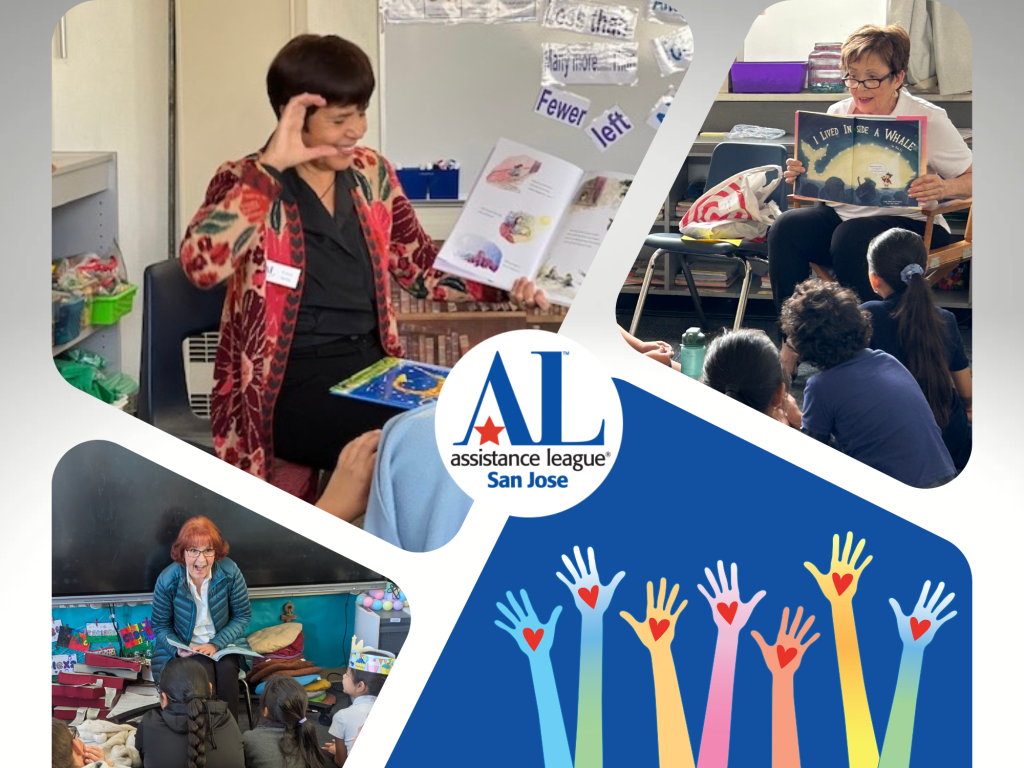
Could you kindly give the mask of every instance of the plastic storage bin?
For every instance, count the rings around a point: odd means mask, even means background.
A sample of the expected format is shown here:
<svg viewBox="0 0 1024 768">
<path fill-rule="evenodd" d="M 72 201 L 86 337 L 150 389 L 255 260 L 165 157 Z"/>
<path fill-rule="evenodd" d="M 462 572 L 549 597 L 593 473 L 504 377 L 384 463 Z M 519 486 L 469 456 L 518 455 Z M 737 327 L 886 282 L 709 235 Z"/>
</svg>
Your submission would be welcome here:
<svg viewBox="0 0 1024 768">
<path fill-rule="evenodd" d="M 807 62 L 735 62 L 731 69 L 733 92 L 738 93 L 799 93 L 805 84 Z"/>
<path fill-rule="evenodd" d="M 70 342 L 80 335 L 82 328 L 82 317 L 85 304 L 84 297 L 72 294 L 61 294 L 53 330 L 53 345 L 62 345 Z"/>
<path fill-rule="evenodd" d="M 396 170 L 399 181 L 407 198 L 411 200 L 422 200 L 427 199 L 431 174 L 432 172 L 428 170 L 422 170 L 418 168 L 400 168 Z"/>
<path fill-rule="evenodd" d="M 92 309 L 91 322 L 95 325 L 111 325 L 116 323 L 125 315 L 132 311 L 134 297 L 137 291 L 137 285 L 127 285 L 125 289 L 119 293 L 112 296 L 102 296 L 96 295 L 92 297 Z"/>
<path fill-rule="evenodd" d="M 431 173 L 431 177 L 429 187 L 429 195 L 431 199 L 457 199 L 459 195 L 459 169 L 434 169 Z"/>
</svg>

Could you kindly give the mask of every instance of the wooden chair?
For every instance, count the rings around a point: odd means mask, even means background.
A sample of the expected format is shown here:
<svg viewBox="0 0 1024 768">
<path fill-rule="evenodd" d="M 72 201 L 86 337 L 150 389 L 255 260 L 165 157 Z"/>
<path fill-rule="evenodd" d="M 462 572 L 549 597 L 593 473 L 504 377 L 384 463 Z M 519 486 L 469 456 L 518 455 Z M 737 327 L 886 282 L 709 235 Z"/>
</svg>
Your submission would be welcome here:
<svg viewBox="0 0 1024 768">
<path fill-rule="evenodd" d="M 932 287 L 947 275 L 960 264 L 972 259 L 972 197 L 960 200 L 954 200 L 944 203 L 929 211 L 925 211 L 926 219 L 926 226 L 923 238 L 929 253 L 929 265 L 924 277 Z M 968 217 L 963 239 L 935 249 L 931 248 L 932 235 L 936 216 L 963 210 L 968 210 Z M 818 264 L 811 263 L 811 269 L 819 278 L 826 282 L 834 282 L 835 278 L 826 268 Z M 792 207 L 799 208 L 803 202 L 791 194 L 788 199 Z"/>
</svg>

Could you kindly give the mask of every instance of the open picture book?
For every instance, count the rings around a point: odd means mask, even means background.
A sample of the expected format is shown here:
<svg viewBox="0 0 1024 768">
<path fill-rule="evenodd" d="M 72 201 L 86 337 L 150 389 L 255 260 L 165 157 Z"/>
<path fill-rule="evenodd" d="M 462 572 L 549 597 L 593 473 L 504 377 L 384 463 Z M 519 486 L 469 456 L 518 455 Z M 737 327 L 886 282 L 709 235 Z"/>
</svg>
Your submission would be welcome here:
<svg viewBox="0 0 1024 768">
<path fill-rule="evenodd" d="M 907 193 L 911 183 L 926 172 L 926 151 L 927 117 L 895 116 L 835 115 L 798 111 L 796 115 L 796 157 L 807 170 L 795 180 L 795 197 L 807 200 L 822 200 L 861 206 L 921 209 L 921 205 Z"/>
<path fill-rule="evenodd" d="M 392 407 L 399 410 L 409 410 L 436 401 L 450 369 L 393 357 L 386 357 L 330 388 L 330 393 Z"/>
<path fill-rule="evenodd" d="M 437 269 L 507 291 L 518 277 L 532 278 L 553 304 L 570 306 L 634 177 L 623 173 L 587 172 L 568 162 L 506 139 L 499 139 L 463 208 L 462 213 L 434 264 Z"/>
<path fill-rule="evenodd" d="M 215 662 L 230 654 L 238 654 L 251 657 L 262 657 L 262 655 L 248 648 L 244 648 L 236 645 L 229 644 L 210 656 Z M 168 637 L 167 641 L 169 645 L 176 648 L 191 651 L 192 649 L 190 645 L 180 643 Z"/>
</svg>

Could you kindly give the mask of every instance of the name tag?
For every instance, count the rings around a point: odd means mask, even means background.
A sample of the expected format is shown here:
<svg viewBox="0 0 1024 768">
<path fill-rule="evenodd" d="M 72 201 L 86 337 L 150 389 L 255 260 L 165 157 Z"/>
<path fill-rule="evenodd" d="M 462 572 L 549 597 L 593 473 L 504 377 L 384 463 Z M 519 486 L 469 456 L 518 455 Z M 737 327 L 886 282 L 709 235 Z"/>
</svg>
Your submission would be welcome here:
<svg viewBox="0 0 1024 768">
<path fill-rule="evenodd" d="M 293 289 L 297 287 L 301 274 L 301 269 L 289 266 L 281 263 L 267 260 L 266 265 L 266 278 L 267 282 Z"/>
</svg>

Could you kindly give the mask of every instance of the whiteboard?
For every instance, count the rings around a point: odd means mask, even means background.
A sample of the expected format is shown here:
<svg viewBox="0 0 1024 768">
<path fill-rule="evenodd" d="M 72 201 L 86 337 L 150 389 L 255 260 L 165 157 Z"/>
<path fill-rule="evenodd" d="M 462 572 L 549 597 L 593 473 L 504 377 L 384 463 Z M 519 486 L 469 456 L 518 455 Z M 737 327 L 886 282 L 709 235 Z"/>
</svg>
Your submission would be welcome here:
<svg viewBox="0 0 1024 768">
<path fill-rule="evenodd" d="M 553 86 L 591 99 L 591 108 L 581 128 L 573 128 L 532 112 L 541 89 L 542 43 L 617 43 L 611 38 L 546 29 L 539 23 L 479 24 L 384 24 L 382 45 L 382 150 L 394 166 L 415 166 L 452 158 L 460 162 L 460 197 L 465 199 L 497 140 L 504 137 L 572 162 L 585 170 L 635 173 L 656 133 L 646 122 L 658 99 L 683 80 L 684 72 L 661 77 L 651 40 L 678 30 L 680 26 L 646 21 L 646 2 L 625 2 L 641 12 L 633 42 L 638 43 L 638 82 L 636 86 L 594 85 Z M 635 128 L 605 152 L 599 151 L 585 130 L 590 121 L 614 105 L 619 105 Z"/>
</svg>

